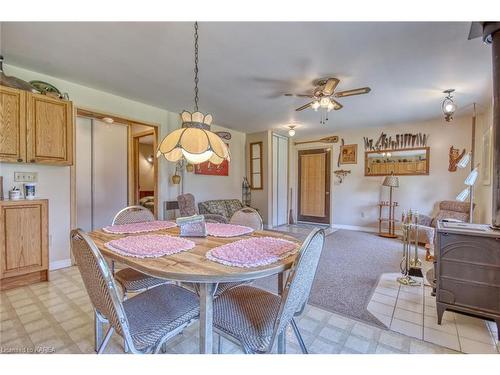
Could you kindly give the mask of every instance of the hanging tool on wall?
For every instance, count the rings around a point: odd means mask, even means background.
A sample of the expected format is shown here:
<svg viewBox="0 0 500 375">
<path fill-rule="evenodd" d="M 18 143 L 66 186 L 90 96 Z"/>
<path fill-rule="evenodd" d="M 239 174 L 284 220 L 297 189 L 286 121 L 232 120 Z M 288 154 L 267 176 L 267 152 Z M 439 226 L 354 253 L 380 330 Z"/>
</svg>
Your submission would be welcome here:
<svg viewBox="0 0 500 375">
<path fill-rule="evenodd" d="M 337 166 L 340 167 L 341 154 L 340 150 L 342 149 L 340 148 L 338 156 Z M 342 137 L 341 142 L 341 146 L 344 146 L 344 140 Z"/>
</svg>

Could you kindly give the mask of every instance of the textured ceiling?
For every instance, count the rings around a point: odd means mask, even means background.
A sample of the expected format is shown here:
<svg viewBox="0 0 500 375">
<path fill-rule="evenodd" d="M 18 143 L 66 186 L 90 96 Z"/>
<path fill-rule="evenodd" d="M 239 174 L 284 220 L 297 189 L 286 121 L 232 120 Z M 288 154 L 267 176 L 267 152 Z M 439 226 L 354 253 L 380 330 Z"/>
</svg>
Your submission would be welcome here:
<svg viewBox="0 0 500 375">
<path fill-rule="evenodd" d="M 491 50 L 478 39 L 467 41 L 469 23 L 351 23 L 334 22 L 328 23 L 213 23 L 200 23 L 200 110 L 213 113 L 216 124 L 248 132 L 282 127 L 291 120 L 300 123 L 297 136 L 330 133 L 336 129 L 372 127 L 431 119 L 439 116 L 443 89 L 456 88 L 458 105 L 463 108 L 474 102 L 485 103 L 491 98 Z M 180 22 L 142 23 L 107 23 L 2 23 L 1 48 L 8 63 L 106 91 L 176 112 L 193 107 L 193 24 Z M 327 125 L 319 125 L 319 114 L 309 110 L 297 113 L 293 110 L 306 102 L 301 99 L 281 96 L 286 92 L 302 92 L 310 90 L 312 79 L 333 75 L 341 80 L 338 91 L 367 85 L 373 89 L 369 95 L 339 99 L 345 108 L 331 114 Z"/>
</svg>

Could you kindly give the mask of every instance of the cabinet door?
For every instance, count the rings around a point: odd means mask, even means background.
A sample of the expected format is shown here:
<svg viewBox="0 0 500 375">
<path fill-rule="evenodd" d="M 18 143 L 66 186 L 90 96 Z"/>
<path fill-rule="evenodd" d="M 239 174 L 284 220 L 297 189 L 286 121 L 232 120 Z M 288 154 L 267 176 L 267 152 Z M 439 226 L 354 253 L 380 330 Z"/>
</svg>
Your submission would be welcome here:
<svg viewBox="0 0 500 375">
<path fill-rule="evenodd" d="M 25 162 L 26 156 L 26 92 L 11 88 L 0 86 L 0 161 L 11 162 Z"/>
<path fill-rule="evenodd" d="M 1 263 L 0 268 L 0 278 L 10 277 L 47 269 L 48 265 L 47 220 L 47 206 L 42 204 L 27 204 L 20 205 L 7 205 L 1 207 L 0 220 L 2 234 L 0 246 Z"/>
<path fill-rule="evenodd" d="M 34 163 L 52 164 L 61 165 L 71 165 L 73 156 L 73 123 L 72 102 L 55 99 L 43 95 L 33 94 L 29 94 L 28 99 L 27 143 L 27 162 Z"/>
</svg>

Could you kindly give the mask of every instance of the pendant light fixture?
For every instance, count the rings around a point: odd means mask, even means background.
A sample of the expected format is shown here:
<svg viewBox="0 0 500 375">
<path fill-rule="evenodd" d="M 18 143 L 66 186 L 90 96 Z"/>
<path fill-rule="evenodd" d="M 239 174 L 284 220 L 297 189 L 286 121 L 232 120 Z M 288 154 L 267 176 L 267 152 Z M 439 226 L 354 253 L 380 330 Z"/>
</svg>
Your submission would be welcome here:
<svg viewBox="0 0 500 375">
<path fill-rule="evenodd" d="M 198 84 L 199 80 L 198 75 L 199 71 L 198 64 L 198 22 L 194 23 L 194 52 L 195 56 L 194 77 L 195 88 L 194 91 L 194 112 L 184 111 L 181 113 L 182 127 L 170 133 L 163 139 L 158 148 L 157 156 L 163 155 L 168 161 L 177 162 L 185 158 L 189 164 L 199 164 L 208 161 L 214 164 L 219 164 L 226 160 L 230 159 L 229 151 L 223 140 L 217 135 L 209 130 L 213 119 L 211 114 L 204 114 L 198 110 L 199 95 Z"/>
<path fill-rule="evenodd" d="M 453 120 L 453 116 L 457 108 L 457 106 L 454 100 L 453 95 L 454 89 L 448 89 L 442 92 L 445 94 L 447 94 L 445 98 L 442 103 L 442 110 L 445 116 L 445 118 L 446 122 L 450 122 Z"/>
</svg>

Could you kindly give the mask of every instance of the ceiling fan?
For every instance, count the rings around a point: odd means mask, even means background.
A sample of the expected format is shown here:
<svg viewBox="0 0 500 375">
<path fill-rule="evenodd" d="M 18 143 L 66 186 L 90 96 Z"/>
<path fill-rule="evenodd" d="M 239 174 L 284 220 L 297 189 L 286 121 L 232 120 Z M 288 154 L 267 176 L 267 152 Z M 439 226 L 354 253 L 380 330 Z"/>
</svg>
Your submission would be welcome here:
<svg viewBox="0 0 500 375">
<path fill-rule="evenodd" d="M 313 83 L 315 87 L 312 94 L 296 94 L 286 93 L 285 96 L 304 97 L 311 98 L 312 101 L 296 109 L 296 111 L 301 111 L 308 108 L 312 108 L 314 111 L 318 111 L 319 109 L 323 109 L 325 113 L 325 117 L 322 116 L 320 123 L 325 124 L 328 119 L 328 113 L 332 110 L 340 110 L 344 106 L 334 99 L 357 95 L 366 94 L 372 90 L 368 87 L 365 87 L 335 92 L 340 80 L 332 77 L 330 78 L 315 80 Z"/>
</svg>

